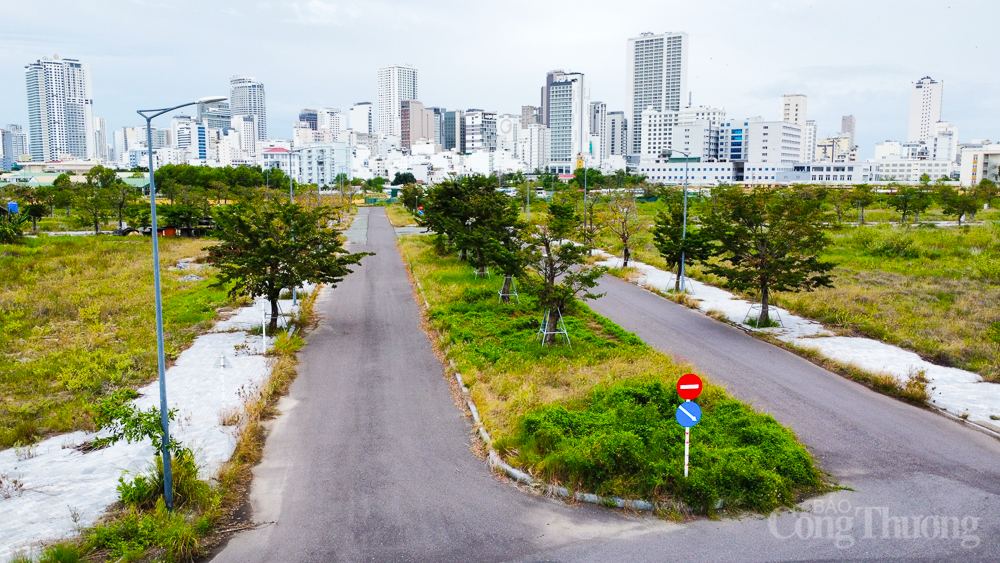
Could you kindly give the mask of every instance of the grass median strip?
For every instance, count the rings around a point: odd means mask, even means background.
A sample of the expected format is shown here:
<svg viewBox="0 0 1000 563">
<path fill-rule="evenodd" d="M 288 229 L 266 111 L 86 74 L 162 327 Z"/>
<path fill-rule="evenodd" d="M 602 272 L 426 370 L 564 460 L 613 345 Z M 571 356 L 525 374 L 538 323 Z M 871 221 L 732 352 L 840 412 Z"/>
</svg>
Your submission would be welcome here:
<svg viewBox="0 0 1000 563">
<path fill-rule="evenodd" d="M 809 453 L 787 428 L 728 396 L 723 388 L 709 384 L 698 401 L 705 415 L 692 432 L 691 477 L 683 478 L 683 430 L 673 419 L 680 400 L 673 389 L 678 377 L 691 369 L 646 346 L 641 340 L 579 303 L 566 312 L 566 324 L 573 346 L 540 346 L 535 336 L 541 316 L 534 297 L 522 288 L 519 305 L 498 303 L 499 279 L 475 279 L 470 268 L 453 257 L 439 257 L 426 237 L 403 237 L 399 243 L 430 300 L 429 322 L 462 374 L 499 452 L 512 464 L 556 484 L 597 494 L 671 502 L 682 501 L 702 513 L 714 514 L 720 500 L 728 512 L 754 511 L 766 512 L 826 489 Z"/>
</svg>

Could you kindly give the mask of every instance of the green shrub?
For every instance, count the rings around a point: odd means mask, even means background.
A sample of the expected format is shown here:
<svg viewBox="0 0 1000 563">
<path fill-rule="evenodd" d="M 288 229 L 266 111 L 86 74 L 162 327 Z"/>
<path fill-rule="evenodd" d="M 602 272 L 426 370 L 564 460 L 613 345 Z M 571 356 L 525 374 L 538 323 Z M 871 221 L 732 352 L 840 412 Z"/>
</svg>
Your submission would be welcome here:
<svg viewBox="0 0 1000 563">
<path fill-rule="evenodd" d="M 77 563 L 82 560 L 82 555 L 78 546 L 74 544 L 65 543 L 67 544 L 56 544 L 45 549 L 38 563 Z"/>
<path fill-rule="evenodd" d="M 860 249 L 874 256 L 915 258 L 920 255 L 919 248 L 915 241 L 913 236 L 908 230 L 887 226 L 877 227 L 860 227 L 856 229 L 852 236 L 854 244 Z"/>
<path fill-rule="evenodd" d="M 603 494 L 657 498 L 666 494 L 678 497 L 701 513 L 713 513 L 720 499 L 728 509 L 767 512 L 781 506 L 793 506 L 801 493 L 823 486 L 809 453 L 795 440 L 794 435 L 768 415 L 759 414 L 711 386 L 698 401 L 704 413 L 701 423 L 692 429 L 690 478 L 683 478 L 684 429 L 676 423 L 675 413 L 682 400 L 661 381 L 631 381 L 595 389 L 580 406 L 549 405 L 530 411 L 522 418 L 519 434 L 497 443 L 506 453 L 516 453 L 512 460 L 531 467 L 540 475 Z"/>
<path fill-rule="evenodd" d="M 973 266 L 980 277 L 991 281 L 1000 282 L 1000 258 L 990 256 L 985 253 L 973 256 L 972 261 Z"/>
</svg>

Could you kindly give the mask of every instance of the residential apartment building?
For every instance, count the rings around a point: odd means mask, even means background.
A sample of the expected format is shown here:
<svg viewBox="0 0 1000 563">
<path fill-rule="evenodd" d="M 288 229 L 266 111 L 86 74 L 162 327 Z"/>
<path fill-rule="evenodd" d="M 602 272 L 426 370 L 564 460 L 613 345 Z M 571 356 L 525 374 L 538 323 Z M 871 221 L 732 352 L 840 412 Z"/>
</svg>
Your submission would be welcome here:
<svg viewBox="0 0 1000 563">
<path fill-rule="evenodd" d="M 61 59 L 56 55 L 53 59 L 43 58 L 26 66 L 25 71 L 29 117 L 30 143 L 29 151 L 33 161 L 44 162 L 59 160 L 63 154 L 79 159 L 92 159 L 95 152 L 92 109 L 93 105 L 89 65 L 76 59 Z"/>
<path fill-rule="evenodd" d="M 521 116 L 512 114 L 505 114 L 497 116 L 497 151 L 507 151 L 512 153 L 516 153 L 518 149 L 518 141 L 522 130 L 521 125 Z"/>
<path fill-rule="evenodd" d="M 377 89 L 378 101 L 378 114 L 377 131 L 396 136 L 401 136 L 401 101 L 419 99 L 418 82 L 418 70 L 408 66 L 392 65 L 379 69 Z"/>
<path fill-rule="evenodd" d="M 781 120 L 799 125 L 805 125 L 807 118 L 807 96 L 800 94 L 782 95 L 781 102 Z"/>
<path fill-rule="evenodd" d="M 519 133 L 517 156 L 529 172 L 545 171 L 551 159 L 550 151 L 551 147 L 550 129 L 542 124 L 535 123 L 529 125 Z"/>
<path fill-rule="evenodd" d="M 680 110 L 688 99 L 687 71 L 688 49 L 688 34 L 681 32 L 660 34 L 644 33 L 637 37 L 628 39 L 626 72 L 628 77 L 627 115 L 631 123 L 629 155 L 641 154 L 643 137 L 642 112 L 651 107 L 659 111 Z"/>
<path fill-rule="evenodd" d="M 349 122 L 350 128 L 359 133 L 364 134 L 370 134 L 374 132 L 373 121 L 373 105 L 369 102 L 362 102 L 354 105 L 351 109 L 349 115 Z"/>
<path fill-rule="evenodd" d="M 538 114 L 538 122 L 547 126 L 551 127 L 550 120 L 550 113 L 549 102 L 551 94 L 551 87 L 554 82 L 565 74 L 562 70 L 554 70 L 548 72 L 546 75 L 545 85 L 541 88 L 541 103 Z"/>
<path fill-rule="evenodd" d="M 550 171 L 557 173 L 572 173 L 576 168 L 576 158 L 584 153 L 590 138 L 589 118 L 590 100 L 589 88 L 583 73 L 564 73 L 555 80 L 549 89 L 550 96 L 548 105 L 551 141 L 550 157 L 551 155 Z"/>
<path fill-rule="evenodd" d="M 442 124 L 442 146 L 443 150 L 454 150 L 460 153 L 466 153 L 465 121 L 464 112 L 459 110 L 445 112 Z"/>
<path fill-rule="evenodd" d="M 401 123 L 400 146 L 405 150 L 409 151 L 415 142 L 422 140 L 432 140 L 434 135 L 434 115 L 433 111 L 426 109 L 422 103 L 416 100 L 403 100 L 401 104 Z"/>
<path fill-rule="evenodd" d="M 608 130 L 608 115 L 606 103 L 597 101 L 590 103 L 589 123 L 590 135 L 593 140 L 589 149 L 589 153 L 596 157 L 599 161 L 603 161 L 609 156 L 610 152 Z"/>
<path fill-rule="evenodd" d="M 93 122 L 94 148 L 93 157 L 98 159 L 103 163 L 109 163 L 109 156 L 106 119 L 99 117 L 93 117 Z"/>
<path fill-rule="evenodd" d="M 540 123 L 539 119 L 540 113 L 540 107 L 532 106 L 522 106 L 521 113 L 521 127 L 526 128 L 530 125 Z"/>
<path fill-rule="evenodd" d="M 232 119 L 232 112 L 228 101 L 217 101 L 219 102 L 203 103 L 197 104 L 197 120 L 212 129 L 225 129 L 231 127 Z"/>
<path fill-rule="evenodd" d="M 690 154 L 690 158 L 711 159 L 719 159 L 720 125 L 726 118 L 725 109 L 700 106 L 674 110 L 660 111 L 653 108 L 648 108 L 642 112 L 643 137 L 639 155 L 643 158 L 656 158 L 668 151 L 678 151 Z"/>
<path fill-rule="evenodd" d="M 628 139 L 627 119 L 623 111 L 614 111 L 608 113 L 608 123 L 607 127 L 608 133 L 609 155 L 627 155 Z"/>
<path fill-rule="evenodd" d="M 960 183 L 965 186 L 974 186 L 979 184 L 984 178 L 1000 183 L 1000 144 L 983 143 L 963 148 L 961 153 L 960 176 Z"/>
<path fill-rule="evenodd" d="M 478 109 L 469 109 L 464 113 L 465 133 L 465 152 L 473 152 L 478 150 L 495 151 L 497 147 L 497 116 L 495 112 L 490 112 Z"/>
<path fill-rule="evenodd" d="M 907 141 L 912 142 L 926 141 L 927 137 L 931 135 L 931 129 L 934 124 L 940 121 L 942 116 L 943 82 L 934 80 L 928 75 L 912 85 L 911 94 L 908 134 Z"/>
<path fill-rule="evenodd" d="M 323 187 L 331 187 L 336 185 L 338 174 L 346 174 L 349 180 L 352 176 L 351 159 L 352 149 L 345 143 L 335 143 L 311 144 L 296 150 L 297 157 L 293 164 L 297 170 L 296 181 L 306 184 L 311 184 Z"/>
<path fill-rule="evenodd" d="M 249 115 L 256 117 L 256 137 L 258 141 L 267 141 L 267 133 L 266 99 L 264 85 L 260 82 L 256 81 L 253 77 L 236 75 L 230 79 L 230 102 L 231 116 Z M 205 127 L 211 127 L 206 122 Z"/>
</svg>

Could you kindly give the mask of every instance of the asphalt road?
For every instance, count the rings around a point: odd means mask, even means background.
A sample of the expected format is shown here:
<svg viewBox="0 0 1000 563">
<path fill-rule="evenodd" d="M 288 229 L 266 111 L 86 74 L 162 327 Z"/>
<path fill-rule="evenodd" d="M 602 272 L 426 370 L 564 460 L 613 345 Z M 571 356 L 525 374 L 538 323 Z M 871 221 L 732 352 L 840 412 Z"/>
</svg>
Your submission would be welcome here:
<svg viewBox="0 0 1000 563">
<path fill-rule="evenodd" d="M 851 490 L 837 491 L 805 507 L 812 511 L 774 517 L 674 524 L 590 506 L 569 506 L 554 500 L 534 498 L 498 481 L 471 451 L 471 424 L 452 398 L 442 367 L 420 327 L 419 311 L 383 210 L 363 208 L 352 232 L 352 251 L 376 251 L 335 290 L 325 292 L 316 307 L 324 319 L 302 351 L 299 375 L 272 426 L 261 465 L 256 470 L 251 496 L 254 520 L 271 523 L 235 536 L 216 561 L 822 561 L 831 560 L 1000 561 L 1000 442 L 933 414 L 878 395 L 778 348 L 612 277 L 601 281 L 607 294 L 591 306 L 659 349 L 693 361 L 699 372 L 793 428 L 816 456 L 822 468 Z"/>
</svg>

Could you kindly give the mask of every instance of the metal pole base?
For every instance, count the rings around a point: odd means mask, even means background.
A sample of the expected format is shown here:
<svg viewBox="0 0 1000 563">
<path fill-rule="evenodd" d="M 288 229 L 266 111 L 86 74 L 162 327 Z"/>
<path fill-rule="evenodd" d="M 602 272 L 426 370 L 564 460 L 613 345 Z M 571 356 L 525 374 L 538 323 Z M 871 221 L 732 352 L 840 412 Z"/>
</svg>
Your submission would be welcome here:
<svg viewBox="0 0 1000 563">
<path fill-rule="evenodd" d="M 552 309 L 547 309 L 539 328 L 538 335 L 542 345 L 546 345 L 546 340 L 548 335 L 562 335 L 565 339 L 566 343 L 571 347 L 571 343 L 560 309 L 555 309 L 559 317 L 555 331 L 549 332 L 547 330 Z"/>
</svg>

